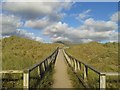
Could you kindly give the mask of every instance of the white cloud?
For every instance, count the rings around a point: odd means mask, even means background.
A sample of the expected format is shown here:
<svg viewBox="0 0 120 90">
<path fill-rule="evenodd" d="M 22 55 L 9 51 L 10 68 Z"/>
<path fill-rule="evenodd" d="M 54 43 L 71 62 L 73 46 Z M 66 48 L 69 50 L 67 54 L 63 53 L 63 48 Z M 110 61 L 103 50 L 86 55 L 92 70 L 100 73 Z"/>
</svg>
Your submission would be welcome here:
<svg viewBox="0 0 120 90">
<path fill-rule="evenodd" d="M 8 2 L 6 2 L 10 0 L 8 0 L 4 3 L 3 4 L 3 10 L 7 10 L 5 11 L 16 14 L 20 16 L 22 16 L 22 18 L 29 19 L 35 19 L 39 17 L 49 16 L 51 19 L 59 20 L 63 15 L 64 14 L 60 11 L 63 9 L 67 9 L 71 7 L 72 3 L 70 2 L 64 3 L 66 2 L 27 2 L 28 1 L 26 0 L 26 2 Z"/>
<path fill-rule="evenodd" d="M 34 34 L 34 33 L 27 32 L 27 31 L 22 29 L 18 29 L 16 32 L 16 35 L 19 36 L 33 40 L 41 42 L 44 40 L 40 37 L 36 37 Z"/>
<path fill-rule="evenodd" d="M 58 41 L 72 41 L 70 40 L 66 37 L 59 37 L 61 36 L 54 38 L 56 37 L 53 37 L 51 38 L 53 42 Z"/>
<path fill-rule="evenodd" d="M 120 21 L 120 11 L 115 13 L 110 17 L 111 21 L 117 22 Z"/>
<path fill-rule="evenodd" d="M 3 21 L 0 21 L 0 26 L 2 29 L 2 35 L 6 35 L 13 34 L 15 33 L 17 28 L 21 25 L 20 18 L 13 15 L 9 15 L 1 14 L 0 16 L 2 19 L 1 20 Z"/>
<path fill-rule="evenodd" d="M 69 26 L 65 23 L 58 22 L 54 24 L 45 28 L 45 33 L 43 34 L 47 34 L 46 35 L 51 33 L 55 34 L 53 33 L 57 34 L 61 34 L 65 33 L 65 29 L 69 28 L 67 27 Z"/>
<path fill-rule="evenodd" d="M 91 19 L 85 21 L 87 22 L 83 23 L 85 24 L 79 27 L 80 28 L 75 28 L 71 27 L 67 24 L 65 23 L 59 22 L 50 26 L 46 27 L 44 31 L 44 34 L 48 36 L 52 39 L 52 41 L 62 40 L 66 40 L 74 42 L 79 42 L 84 43 L 94 41 L 98 41 L 107 40 L 114 41 L 118 39 L 117 36 L 117 32 L 113 32 L 114 30 L 113 26 L 115 25 L 109 21 L 107 21 L 103 23 L 103 21 L 96 21 L 92 19 L 90 20 Z M 96 23 L 91 24 L 91 21 L 94 22 Z M 99 28 L 103 27 L 102 30 Z M 106 28 L 105 26 L 106 24 Z M 102 23 L 104 24 L 101 24 Z M 87 27 L 89 28 L 86 28 Z"/>
<path fill-rule="evenodd" d="M 88 14 L 92 11 L 89 9 L 83 12 L 78 15 L 77 15 L 76 19 L 78 20 L 82 20 L 87 18 L 91 16 Z"/>
<path fill-rule="evenodd" d="M 90 18 L 86 20 L 85 21 L 83 26 L 81 26 L 81 29 L 86 29 L 96 31 L 98 32 L 109 31 L 117 30 L 117 24 L 115 22 L 109 21 L 102 21 L 104 20 L 98 21 L 100 20 L 97 21 L 92 18 Z"/>
<path fill-rule="evenodd" d="M 7 10 L 5 11 L 11 13 L 14 15 L 4 15 L 3 18 L 4 18 L 2 22 L 3 32 L 4 35 L 14 34 L 14 33 L 20 36 L 24 37 L 38 41 L 41 41 L 44 40 L 40 37 L 36 37 L 33 33 L 30 33 L 24 30 L 15 30 L 21 25 L 20 18 L 16 17 L 18 16 L 22 17 L 23 20 L 25 20 L 25 25 L 23 26 L 30 27 L 36 29 L 42 29 L 44 33 L 44 35 L 46 35 L 50 37 L 52 41 L 62 40 L 66 40 L 74 42 L 79 42 L 84 43 L 94 41 L 100 41 L 105 40 L 114 41 L 118 40 L 117 34 L 118 33 L 113 31 L 117 30 L 117 23 L 116 23 L 118 19 L 117 20 L 118 15 L 117 13 L 113 14 L 110 18 L 112 20 L 108 21 L 100 20 L 96 20 L 92 18 L 88 18 L 90 17 L 89 13 L 92 11 L 89 9 L 77 15 L 77 19 L 81 20 L 83 21 L 83 25 L 82 25 L 77 28 L 72 27 L 65 23 L 60 22 L 61 18 L 65 16 L 65 13 L 61 12 L 63 8 L 64 9 L 68 9 L 70 8 L 72 4 L 71 2 L 67 3 L 59 2 L 51 2 L 53 3 L 43 1 L 38 3 L 36 0 L 33 2 L 32 1 L 34 0 L 30 0 L 30 2 L 28 0 L 24 0 L 24 2 L 20 2 L 23 0 L 20 0 L 17 2 L 14 0 L 11 2 L 13 0 L 6 0 L 8 1 L 3 4 L 3 10 Z M 51 0 L 53 1 L 55 0 Z M 30 3 L 31 1 L 32 3 Z M 15 15 L 17 16 L 14 16 Z"/>
<path fill-rule="evenodd" d="M 44 18 L 37 20 L 30 20 L 26 21 L 24 26 L 26 27 L 30 27 L 36 29 L 42 29 L 54 23 L 53 21 L 49 20 L 49 18 L 45 17 Z"/>
</svg>

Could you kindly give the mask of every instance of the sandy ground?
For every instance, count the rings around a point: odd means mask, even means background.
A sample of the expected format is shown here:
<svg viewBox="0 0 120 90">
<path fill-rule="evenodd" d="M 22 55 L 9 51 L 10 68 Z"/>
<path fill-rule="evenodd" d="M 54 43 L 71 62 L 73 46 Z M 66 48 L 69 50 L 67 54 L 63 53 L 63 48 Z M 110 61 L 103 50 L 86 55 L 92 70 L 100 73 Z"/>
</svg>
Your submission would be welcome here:
<svg viewBox="0 0 120 90">
<path fill-rule="evenodd" d="M 72 88 L 71 82 L 69 78 L 69 76 L 67 72 L 67 66 L 65 62 L 65 59 L 63 55 L 62 49 L 60 49 L 58 55 L 56 59 L 56 63 L 54 69 L 55 67 L 55 72 L 53 76 L 54 82 L 53 86 L 51 87 L 54 88 Z"/>
</svg>

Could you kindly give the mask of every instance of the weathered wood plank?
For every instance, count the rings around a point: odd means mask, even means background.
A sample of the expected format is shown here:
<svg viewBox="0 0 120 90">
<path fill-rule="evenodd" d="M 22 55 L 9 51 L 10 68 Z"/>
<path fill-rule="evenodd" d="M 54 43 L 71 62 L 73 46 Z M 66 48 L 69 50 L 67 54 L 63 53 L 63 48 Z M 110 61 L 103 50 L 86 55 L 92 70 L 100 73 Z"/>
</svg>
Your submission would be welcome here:
<svg viewBox="0 0 120 90">
<path fill-rule="evenodd" d="M 86 66 L 84 66 L 84 75 L 83 73 L 84 77 L 84 80 L 86 80 L 88 76 L 88 67 Z"/>
<path fill-rule="evenodd" d="M 77 71 L 77 63 L 75 59 L 74 60 L 74 69 L 76 73 Z"/>
<path fill-rule="evenodd" d="M 100 82 L 100 86 L 99 84 L 100 87 L 100 90 L 104 90 L 106 87 L 106 75 L 104 74 L 100 74 L 99 78 Z"/>
<path fill-rule="evenodd" d="M 101 71 L 100 71 L 89 65 L 85 63 L 80 60 L 78 60 L 70 55 L 68 54 L 64 51 L 66 53 L 63 53 L 69 56 L 69 58 L 75 59 L 82 64 L 86 66 L 90 69 L 99 74 L 100 74 Z"/>
<path fill-rule="evenodd" d="M 77 62 L 77 70 L 80 70 L 80 64 L 81 63 Z"/>
<path fill-rule="evenodd" d="M 16 73 L 20 74 L 18 73 L 23 73 L 23 70 L 2 70 L 4 71 L 0 71 L 0 73 L 4 74 L 3 73 L 5 74 L 6 73 Z"/>
<path fill-rule="evenodd" d="M 102 90 L 106 88 L 106 76 L 116 76 L 120 75 L 120 73 L 116 72 L 102 72 L 91 66 L 85 63 L 80 60 L 78 60 L 75 58 L 68 54 L 63 50 L 65 58 L 68 59 L 70 59 L 71 65 L 72 68 L 76 70 L 76 65 L 75 64 L 74 59 L 76 59 L 77 65 L 78 65 L 77 68 L 81 70 L 82 70 L 81 67 L 82 67 L 81 64 L 83 65 L 83 71 L 84 75 L 83 79 L 87 79 L 88 75 L 88 69 L 92 70 L 93 71 L 98 74 L 99 74 L 99 79 L 100 85 L 99 86 L 101 87 L 98 87 Z M 74 65 L 75 65 L 75 66 L 74 67 Z M 78 67 L 79 67 L 80 68 L 78 68 Z"/>
<path fill-rule="evenodd" d="M 40 74 L 40 64 L 38 67 L 38 76 L 41 77 Z"/>
<path fill-rule="evenodd" d="M 35 64 L 29 68 L 28 67 L 29 71 L 31 71 L 37 67 L 47 59 L 50 58 L 54 58 L 52 57 L 57 55 L 56 51 L 57 53 L 59 48 L 57 48 L 52 54 L 43 60 L 38 63 Z"/>
<path fill-rule="evenodd" d="M 119 76 L 120 74 L 119 72 L 102 72 L 107 76 Z"/>
<path fill-rule="evenodd" d="M 30 75 L 29 77 L 29 70 L 28 72 L 24 72 L 23 77 L 23 86 L 24 90 L 29 90 L 29 79 Z"/>
</svg>

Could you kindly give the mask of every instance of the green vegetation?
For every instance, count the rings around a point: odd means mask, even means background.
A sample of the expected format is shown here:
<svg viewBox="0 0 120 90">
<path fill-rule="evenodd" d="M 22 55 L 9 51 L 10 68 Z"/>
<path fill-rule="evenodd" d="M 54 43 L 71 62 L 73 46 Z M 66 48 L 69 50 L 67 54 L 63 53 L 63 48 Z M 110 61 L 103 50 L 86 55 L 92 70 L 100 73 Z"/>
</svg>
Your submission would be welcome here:
<svg viewBox="0 0 120 90">
<path fill-rule="evenodd" d="M 79 60 L 88 64 L 95 67 L 97 69 L 101 71 L 118 71 L 118 43 L 109 43 L 103 44 L 95 42 L 91 42 L 91 43 L 76 45 L 72 46 L 68 49 L 65 50 L 71 55 Z M 103 68 L 104 66 L 104 70 Z"/>
<path fill-rule="evenodd" d="M 118 69 L 119 64 L 118 61 L 118 43 L 109 43 L 103 44 L 95 42 L 91 42 L 91 43 L 82 44 L 70 46 L 67 50 L 66 48 L 67 53 L 79 60 L 86 63 L 87 64 L 94 67 L 95 68 L 100 71 L 107 72 L 116 72 L 120 71 Z M 94 72 L 90 70 L 88 70 L 88 83 L 90 87 L 94 88 L 98 88 L 99 86 L 99 75 Z M 119 81 L 118 77 L 112 76 L 107 76 L 107 88 L 116 88 L 120 87 L 117 85 L 119 85 Z M 83 77 L 83 72 L 81 71 L 76 74 L 79 74 L 79 77 Z M 74 83 L 74 80 L 73 81 Z"/>
<path fill-rule="evenodd" d="M 2 69 L 5 70 L 20 70 L 28 68 L 31 66 L 32 66 L 38 62 L 39 62 L 49 56 L 57 47 L 61 47 L 63 45 L 59 44 L 48 44 L 42 43 L 35 41 L 19 37 L 15 36 L 12 36 L 8 38 L 4 38 L 2 41 Z M 12 88 L 22 88 L 23 86 L 23 75 L 21 74 L 3 74 L 3 81 L 2 85 L 3 87 Z M 49 86 L 45 84 L 48 82 L 52 82 L 52 77 L 51 71 L 47 73 L 41 82 L 41 80 L 40 78 L 38 79 L 37 69 L 33 70 L 35 71 L 30 72 L 30 86 L 33 87 L 38 84 L 42 82 L 44 84 L 42 85 Z M 40 86 L 38 87 L 42 87 L 44 86 Z M 48 80 L 48 81 L 46 80 L 47 78 Z M 49 75 L 50 73 L 51 75 Z"/>
<path fill-rule="evenodd" d="M 3 39 L 2 42 L 2 69 L 4 70 L 8 70 L 12 69 L 13 70 L 18 69 L 16 70 L 23 69 L 24 69 L 31 66 L 32 65 L 44 59 L 48 56 L 59 46 L 61 45 L 59 44 L 45 44 L 38 42 L 34 41 L 19 37 L 13 36 L 12 37 Z"/>
<path fill-rule="evenodd" d="M 40 82 L 38 87 L 36 88 L 51 88 L 52 84 L 53 86 L 54 81 L 52 75 L 53 77 L 54 71 L 54 66 L 53 66 L 47 71 L 49 72 L 46 72 L 44 77 L 43 78 Z"/>
<path fill-rule="evenodd" d="M 79 80 L 76 75 L 69 66 L 67 69 L 67 71 L 68 75 L 69 73 L 70 79 L 72 82 L 71 81 L 73 88 L 85 88 Z"/>
</svg>

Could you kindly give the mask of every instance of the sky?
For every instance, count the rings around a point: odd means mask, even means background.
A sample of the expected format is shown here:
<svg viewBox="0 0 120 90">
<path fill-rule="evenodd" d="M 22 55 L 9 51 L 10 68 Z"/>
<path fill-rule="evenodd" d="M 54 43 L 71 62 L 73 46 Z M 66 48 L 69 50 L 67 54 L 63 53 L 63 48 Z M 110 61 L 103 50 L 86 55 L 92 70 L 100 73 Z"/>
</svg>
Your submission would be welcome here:
<svg viewBox="0 0 120 90">
<path fill-rule="evenodd" d="M 99 42 L 118 42 L 118 23 L 120 20 L 120 18 L 118 18 L 118 14 L 120 13 L 118 10 L 118 3 L 116 2 L 46 2 L 44 1 L 38 2 L 34 0 L 34 2 L 28 2 L 28 0 L 24 0 L 24 2 L 17 2 L 14 0 L 6 0 L 0 4 L 1 9 L 0 13 L 1 21 L 0 27 L 2 27 L 2 37 L 8 37 L 12 35 L 16 35 L 22 37 L 23 37 L 37 41 L 44 42 L 51 42 L 63 40 L 78 43 L 85 43 L 94 41 Z M 55 1 L 57 0 L 53 0 L 51 1 Z"/>
</svg>

